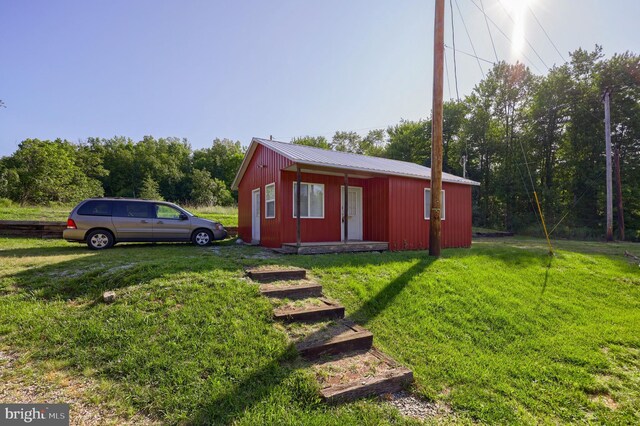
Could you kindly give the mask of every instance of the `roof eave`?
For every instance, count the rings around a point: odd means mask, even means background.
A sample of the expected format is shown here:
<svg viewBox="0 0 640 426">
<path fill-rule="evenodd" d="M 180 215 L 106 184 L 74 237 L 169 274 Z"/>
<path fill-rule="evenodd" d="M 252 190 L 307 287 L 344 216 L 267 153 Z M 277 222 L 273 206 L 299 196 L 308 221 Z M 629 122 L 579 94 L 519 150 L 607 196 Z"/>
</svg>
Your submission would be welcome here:
<svg viewBox="0 0 640 426">
<path fill-rule="evenodd" d="M 271 145 L 267 146 L 258 138 L 253 137 L 244 159 L 231 186 L 231 190 L 237 190 L 252 158 L 258 144 L 262 145 L 278 153 L 296 164 L 337 169 L 345 169 L 345 167 L 337 166 L 333 164 L 300 160 L 292 157 L 285 152 Z M 423 176 L 405 173 L 399 173 L 387 171 L 383 171 L 351 166 L 349 169 L 362 172 L 373 173 L 381 175 L 406 177 L 411 178 L 430 181 L 432 178 Z M 480 186 L 480 183 L 463 178 L 463 182 L 444 178 L 443 182 L 473 186 Z"/>
</svg>

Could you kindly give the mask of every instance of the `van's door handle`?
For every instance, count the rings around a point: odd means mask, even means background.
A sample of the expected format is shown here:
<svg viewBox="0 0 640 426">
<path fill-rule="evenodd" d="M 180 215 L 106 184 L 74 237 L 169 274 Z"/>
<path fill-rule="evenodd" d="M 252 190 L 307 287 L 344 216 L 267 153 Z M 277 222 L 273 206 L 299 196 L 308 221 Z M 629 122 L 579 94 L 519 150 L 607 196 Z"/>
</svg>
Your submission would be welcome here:
<svg viewBox="0 0 640 426">
<path fill-rule="evenodd" d="M 148 221 L 146 220 L 141 220 L 141 223 L 148 223 Z"/>
<path fill-rule="evenodd" d="M 158 221 L 157 224 L 162 224 L 165 222 L 162 221 Z"/>
</svg>

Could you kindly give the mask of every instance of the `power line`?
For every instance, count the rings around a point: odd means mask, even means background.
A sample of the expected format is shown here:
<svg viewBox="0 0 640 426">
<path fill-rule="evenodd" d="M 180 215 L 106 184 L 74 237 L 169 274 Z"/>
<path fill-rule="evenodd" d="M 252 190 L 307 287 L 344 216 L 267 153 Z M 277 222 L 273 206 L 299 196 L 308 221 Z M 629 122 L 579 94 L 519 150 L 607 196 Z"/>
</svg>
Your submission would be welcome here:
<svg viewBox="0 0 640 426">
<path fill-rule="evenodd" d="M 480 63 L 478 59 L 476 50 L 469 32 L 457 0 L 455 0 L 455 2 L 458 12 L 460 16 L 468 38 L 475 56 L 476 56 L 477 62 L 483 77 L 484 79 L 485 75 L 485 74 Z"/>
<path fill-rule="evenodd" d="M 508 43 L 513 43 L 510 37 L 503 31 L 502 30 L 499 25 L 494 22 L 488 15 L 489 14 L 484 13 L 482 9 L 476 4 L 474 0 L 469 0 L 486 18 L 486 19 L 494 25 L 501 35 L 502 35 L 510 42 Z M 532 66 L 540 73 L 542 73 L 542 72 L 534 62 L 523 52 L 521 52 L 524 59 L 526 59 L 530 64 Z"/>
<path fill-rule="evenodd" d="M 531 14 L 544 33 L 547 38 L 561 58 L 562 58 L 563 62 L 567 62 L 566 60 L 549 35 L 544 27 L 538 19 L 530 5 L 528 5 L 528 8 Z"/>
<path fill-rule="evenodd" d="M 497 64 L 493 61 L 485 59 L 486 58 L 479 57 L 475 55 L 465 51 L 459 49 L 455 49 L 456 52 L 460 53 L 465 55 L 490 64 L 494 65 Z M 445 47 L 449 49 L 453 49 L 452 47 L 445 44 Z"/>
<path fill-rule="evenodd" d="M 485 14 L 484 9 L 483 0 L 480 0 L 480 3 L 484 17 L 485 22 L 492 46 L 496 60 L 496 62 L 500 62 L 498 58 L 498 56 L 494 42 L 491 31 L 489 25 L 486 13 Z"/>
<path fill-rule="evenodd" d="M 525 36 L 524 38 L 525 40 L 531 49 L 538 58 L 540 61 L 548 71 L 549 68 L 530 42 Z M 505 13 L 514 24 L 516 22 L 515 21 L 509 13 L 504 5 L 501 0 L 498 0 L 499 5 L 500 4 L 503 9 Z M 486 13 L 485 16 L 486 18 Z"/>
<path fill-rule="evenodd" d="M 445 53 L 444 57 L 444 61 L 446 72 L 446 79 L 448 88 L 449 98 L 449 99 L 453 99 L 452 97 L 450 81 L 448 64 L 446 52 Z"/>
<path fill-rule="evenodd" d="M 455 28 L 454 21 L 453 0 L 449 0 L 449 4 L 450 2 L 451 19 L 452 37 L 453 51 L 454 73 L 455 82 L 456 96 L 457 100 L 460 101 L 458 86 L 457 69 L 456 53 L 455 42 Z"/>
</svg>

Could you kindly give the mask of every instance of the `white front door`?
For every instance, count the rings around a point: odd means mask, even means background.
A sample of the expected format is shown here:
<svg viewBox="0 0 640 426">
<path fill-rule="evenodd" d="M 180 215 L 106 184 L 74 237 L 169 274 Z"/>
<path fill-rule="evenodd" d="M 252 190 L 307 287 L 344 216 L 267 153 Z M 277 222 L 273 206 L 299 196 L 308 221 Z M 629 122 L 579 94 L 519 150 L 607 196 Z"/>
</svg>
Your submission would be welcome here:
<svg viewBox="0 0 640 426">
<path fill-rule="evenodd" d="M 256 243 L 260 241 L 260 209 L 261 203 L 260 192 L 259 188 L 252 191 L 252 242 L 256 242 Z"/>
<path fill-rule="evenodd" d="M 363 217 L 362 194 L 362 188 L 349 186 L 348 191 L 348 240 L 363 240 Z M 345 241 L 344 228 L 344 185 L 341 188 L 341 240 Z"/>
</svg>

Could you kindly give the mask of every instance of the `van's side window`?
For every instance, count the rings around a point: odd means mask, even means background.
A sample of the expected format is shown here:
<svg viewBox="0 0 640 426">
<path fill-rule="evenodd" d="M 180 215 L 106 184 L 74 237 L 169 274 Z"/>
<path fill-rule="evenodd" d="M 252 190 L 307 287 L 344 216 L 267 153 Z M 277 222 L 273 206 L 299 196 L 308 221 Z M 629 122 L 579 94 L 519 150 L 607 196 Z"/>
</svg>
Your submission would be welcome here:
<svg viewBox="0 0 640 426">
<path fill-rule="evenodd" d="M 168 219 L 179 220 L 180 218 L 181 212 L 174 208 L 167 205 L 161 204 L 155 204 L 156 214 L 157 219 Z"/>
<path fill-rule="evenodd" d="M 112 216 L 112 207 L 111 202 L 99 200 L 89 201 L 82 205 L 78 210 L 77 214 L 80 215 L 105 216 Z"/>
<path fill-rule="evenodd" d="M 150 204 L 143 202 L 125 202 L 121 201 L 119 202 L 114 202 L 115 206 L 113 210 L 113 216 L 120 217 L 145 218 L 151 218 L 152 216 L 149 208 Z"/>
</svg>

